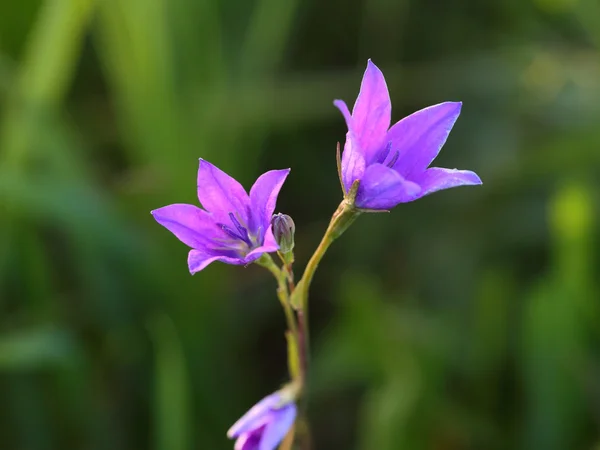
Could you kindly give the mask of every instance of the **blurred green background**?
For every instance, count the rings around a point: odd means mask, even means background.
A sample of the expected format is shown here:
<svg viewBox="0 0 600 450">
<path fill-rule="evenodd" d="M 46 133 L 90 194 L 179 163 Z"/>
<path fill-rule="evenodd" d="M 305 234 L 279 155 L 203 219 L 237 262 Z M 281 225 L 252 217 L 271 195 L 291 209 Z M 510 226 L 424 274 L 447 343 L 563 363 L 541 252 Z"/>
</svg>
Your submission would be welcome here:
<svg viewBox="0 0 600 450">
<path fill-rule="evenodd" d="M 365 215 L 334 245 L 322 263 L 312 288 L 313 369 L 310 411 L 316 449 L 396 450 L 527 449 L 553 450 L 600 449 L 600 222 L 600 3 L 596 0 L 330 0 L 5 0 L 0 9 L 0 446 L 9 450 L 232 449 L 225 431 L 248 407 L 286 380 L 284 321 L 267 271 L 215 264 L 192 278 L 186 269 L 187 248 L 154 221 L 148 211 L 173 202 L 196 203 L 197 158 L 204 157 L 249 186 L 266 169 L 292 167 L 277 208 L 297 221 L 297 272 L 304 266 L 341 198 L 335 167 L 335 143 L 345 137 L 345 125 L 332 100 L 354 101 L 369 56 L 386 74 L 394 106 L 393 121 L 423 107 L 447 100 L 463 100 L 463 112 L 435 165 L 475 170 L 484 179 L 484 187 L 453 189 L 396 208 L 391 214 Z"/>
</svg>

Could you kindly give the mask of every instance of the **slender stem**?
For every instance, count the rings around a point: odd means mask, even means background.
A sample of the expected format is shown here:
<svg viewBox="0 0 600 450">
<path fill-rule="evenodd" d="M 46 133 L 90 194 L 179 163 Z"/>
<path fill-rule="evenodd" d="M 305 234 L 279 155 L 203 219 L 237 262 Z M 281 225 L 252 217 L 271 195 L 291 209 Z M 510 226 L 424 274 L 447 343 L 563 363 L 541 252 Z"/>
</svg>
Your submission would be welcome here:
<svg viewBox="0 0 600 450">
<path fill-rule="evenodd" d="M 277 295 L 283 308 L 285 314 L 288 327 L 298 345 L 299 342 L 299 335 L 297 323 L 290 302 L 290 292 L 288 292 L 288 287 L 285 283 L 290 279 L 286 272 L 281 270 L 274 262 L 269 254 L 264 254 L 258 262 L 262 266 L 268 269 L 274 276 L 277 281 L 278 286 L 277 291 Z"/>
<path fill-rule="evenodd" d="M 354 221 L 361 212 L 355 208 L 353 201 L 345 198 L 340 204 L 334 213 L 327 229 L 320 243 L 308 262 L 303 275 L 292 295 L 292 304 L 298 311 L 302 310 L 307 314 L 308 293 L 311 282 L 321 260 L 329 247 Z"/>
<path fill-rule="evenodd" d="M 356 181 L 334 213 L 324 236 L 308 262 L 301 280 L 295 286 L 292 269 L 293 255 L 289 261 L 280 254 L 283 264 L 281 269 L 276 265 L 268 254 L 264 254 L 257 262 L 272 272 L 278 283 L 277 293 L 285 313 L 289 329 L 293 336 L 298 354 L 299 375 L 295 381 L 300 383 L 298 387 L 303 390 L 305 389 L 308 371 L 310 352 L 309 338 L 308 297 L 309 288 L 313 277 L 320 262 L 330 245 L 351 225 L 361 212 L 353 205 L 358 188 L 358 181 Z M 299 438 L 301 447 L 306 450 L 310 450 L 312 446 L 310 431 L 306 417 L 306 400 L 304 400 L 301 415 L 297 423 L 302 425 Z M 296 316 L 292 310 L 296 309 Z M 289 358 L 294 358 L 290 353 Z"/>
<path fill-rule="evenodd" d="M 309 318 L 309 310 L 308 293 L 311 282 L 318 265 L 329 247 L 352 223 L 361 212 L 354 207 L 354 198 L 358 185 L 352 188 L 350 195 L 345 198 L 334 213 L 323 238 L 307 264 L 303 276 L 294 289 L 290 289 L 291 295 L 291 304 L 296 310 L 298 321 L 298 350 L 300 354 L 301 379 L 305 386 L 308 373 L 310 354 Z M 301 448 L 308 450 L 312 448 L 312 441 L 306 413 L 306 400 L 304 400 L 299 423 L 304 424 L 299 433 Z"/>
<path fill-rule="evenodd" d="M 287 275 L 288 289 L 291 295 L 295 289 L 294 276 L 292 266 L 291 262 L 290 264 L 286 264 L 284 267 Z"/>
<path fill-rule="evenodd" d="M 288 327 L 294 338 L 297 344 L 299 337 L 299 333 L 298 329 L 294 315 L 293 310 L 290 305 L 287 295 L 283 296 L 279 295 L 281 288 L 278 288 L 278 295 L 281 304 L 284 310 Z"/>
<path fill-rule="evenodd" d="M 301 376 L 305 383 L 307 375 L 310 356 L 309 339 L 309 334 L 307 310 L 306 308 L 303 310 L 297 310 L 298 324 L 298 347 L 300 364 Z"/>
</svg>

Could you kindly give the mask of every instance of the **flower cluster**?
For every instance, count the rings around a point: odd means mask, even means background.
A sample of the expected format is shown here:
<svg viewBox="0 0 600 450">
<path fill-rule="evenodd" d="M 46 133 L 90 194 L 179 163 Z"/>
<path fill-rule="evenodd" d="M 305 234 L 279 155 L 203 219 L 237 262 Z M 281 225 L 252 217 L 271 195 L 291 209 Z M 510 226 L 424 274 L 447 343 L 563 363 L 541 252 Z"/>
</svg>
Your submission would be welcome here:
<svg viewBox="0 0 600 450">
<path fill-rule="evenodd" d="M 200 159 L 197 182 L 198 199 L 202 207 L 186 204 L 173 204 L 151 211 L 154 218 L 191 249 L 188 255 L 188 268 L 193 275 L 215 261 L 238 265 L 256 263 L 268 269 L 276 278 L 278 285 L 277 293 L 286 315 L 291 383 L 259 402 L 231 427 L 227 436 L 236 439 L 235 450 L 274 450 L 287 435 L 290 447 L 294 437 L 294 424 L 297 419 L 297 402 L 302 393 L 306 379 L 308 340 L 306 307 L 310 282 L 319 262 L 332 242 L 363 212 L 386 210 L 443 189 L 464 185 L 482 184 L 480 178 L 472 171 L 429 167 L 444 144 L 461 111 L 461 102 L 445 102 L 425 108 L 410 115 L 391 126 L 391 103 L 385 79 L 381 71 L 369 60 L 352 113 L 343 101 L 335 99 L 334 104 L 342 113 L 348 129 L 342 155 L 338 167 L 344 199 L 334 214 L 322 241 L 309 261 L 299 282 L 295 286 L 292 268 L 295 225 L 290 216 L 274 213 L 278 195 L 290 170 L 273 170 L 260 175 L 248 193 L 239 182 L 207 161 Z M 269 253 L 277 253 L 281 261 L 281 266 L 274 262 Z"/>
</svg>

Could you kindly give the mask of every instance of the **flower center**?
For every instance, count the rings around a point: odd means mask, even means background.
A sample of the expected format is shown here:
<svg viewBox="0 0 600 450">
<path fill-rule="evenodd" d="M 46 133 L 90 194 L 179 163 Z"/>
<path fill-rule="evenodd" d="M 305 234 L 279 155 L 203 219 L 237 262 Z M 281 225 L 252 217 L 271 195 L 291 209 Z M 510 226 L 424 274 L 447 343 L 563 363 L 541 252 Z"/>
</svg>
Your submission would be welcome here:
<svg viewBox="0 0 600 450">
<path fill-rule="evenodd" d="M 397 152 L 394 152 L 391 158 L 387 158 L 386 157 L 387 161 L 386 163 L 384 159 L 384 165 L 385 165 L 390 168 L 392 168 L 398 159 L 399 157 L 399 151 L 395 151 Z"/>
<path fill-rule="evenodd" d="M 229 213 L 229 217 L 233 226 L 233 228 L 225 224 L 219 224 L 220 228 L 229 236 L 234 239 L 242 241 L 250 247 L 254 245 L 249 235 L 247 228 L 245 228 L 235 216 L 233 213 Z"/>
<path fill-rule="evenodd" d="M 392 152 L 392 143 L 390 140 L 379 152 L 376 157 L 374 162 L 377 163 L 382 164 L 390 168 L 395 164 L 399 157 L 399 151 Z"/>
<path fill-rule="evenodd" d="M 380 150 L 377 155 L 374 162 L 377 163 L 383 164 L 386 159 L 390 153 L 391 151 L 392 146 L 392 142 L 390 140 L 385 146 L 385 147 Z"/>
</svg>

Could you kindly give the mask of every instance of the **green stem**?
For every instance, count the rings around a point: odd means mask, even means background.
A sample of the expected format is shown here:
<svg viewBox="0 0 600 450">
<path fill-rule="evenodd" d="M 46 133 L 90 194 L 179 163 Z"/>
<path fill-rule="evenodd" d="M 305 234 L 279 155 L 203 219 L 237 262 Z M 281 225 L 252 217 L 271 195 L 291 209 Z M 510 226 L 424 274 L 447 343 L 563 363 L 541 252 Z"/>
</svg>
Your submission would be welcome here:
<svg viewBox="0 0 600 450">
<path fill-rule="evenodd" d="M 257 262 L 272 272 L 278 283 L 277 293 L 285 312 L 289 328 L 294 338 L 298 355 L 292 355 L 289 350 L 290 367 L 292 367 L 292 358 L 298 358 L 299 373 L 298 378 L 294 377 L 294 382 L 299 382 L 298 389 L 303 390 L 305 389 L 309 363 L 309 335 L 308 312 L 308 298 L 309 288 L 318 265 L 329 247 L 354 221 L 362 212 L 355 207 L 354 202 L 358 188 L 358 181 L 356 181 L 334 213 L 327 229 L 320 243 L 308 262 L 303 275 L 298 284 L 294 287 L 293 274 L 291 268 L 291 262 L 282 257 L 283 269 L 279 268 L 268 254 L 264 254 Z M 312 448 L 309 426 L 306 417 L 306 400 L 304 400 L 301 415 L 297 421 L 300 437 L 301 448 L 308 450 Z M 296 309 L 296 316 L 292 310 Z"/>
<path fill-rule="evenodd" d="M 345 198 L 340 204 L 333 215 L 325 234 L 320 243 L 308 262 L 303 275 L 292 295 L 291 302 L 293 307 L 307 315 L 308 313 L 308 293 L 311 282 L 320 262 L 330 245 L 351 225 L 361 212 L 355 207 L 353 199 Z"/>
<path fill-rule="evenodd" d="M 269 254 L 263 254 L 261 258 L 256 262 L 260 265 L 268 269 L 273 274 L 277 281 L 278 286 L 277 291 L 277 295 L 284 310 L 288 327 L 297 342 L 298 336 L 298 330 L 292 307 L 291 307 L 287 284 L 288 278 L 288 274 L 277 266 Z"/>
<path fill-rule="evenodd" d="M 298 324 L 298 344 L 299 358 L 300 372 L 303 382 L 306 382 L 310 352 L 309 351 L 309 332 L 307 318 L 305 310 L 297 310 Z"/>
<path fill-rule="evenodd" d="M 308 298 L 309 288 L 318 265 L 329 247 L 354 221 L 360 213 L 354 205 L 354 198 L 359 184 L 355 184 L 346 198 L 342 201 L 333 215 L 328 227 L 320 243 L 308 262 L 302 277 L 291 294 L 291 304 L 296 310 L 298 321 L 298 347 L 300 363 L 301 379 L 305 386 L 310 357 L 309 320 L 309 307 Z M 300 438 L 301 448 L 308 450 L 312 448 L 309 425 L 306 416 L 306 400 L 304 400 L 300 418 L 298 422 L 302 426 L 298 433 Z"/>
<path fill-rule="evenodd" d="M 275 263 L 269 254 L 264 253 L 257 262 L 258 265 L 262 266 L 270 271 L 277 281 L 277 296 L 285 314 L 288 330 L 285 334 L 288 346 L 288 370 L 291 378 L 300 392 L 304 383 L 304 378 L 302 370 L 302 360 L 300 346 L 301 341 L 295 314 L 290 302 L 290 294 L 293 290 L 293 280 L 290 267 L 284 266 L 282 270 Z"/>
</svg>

